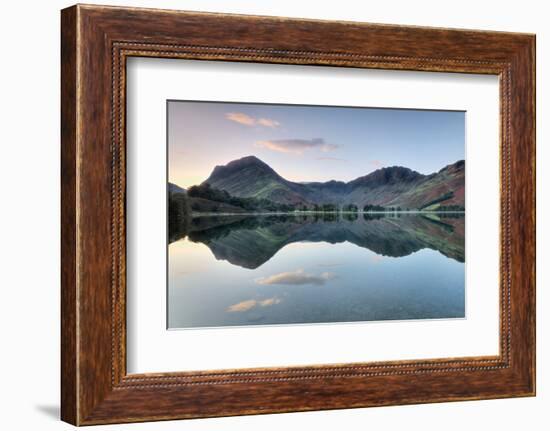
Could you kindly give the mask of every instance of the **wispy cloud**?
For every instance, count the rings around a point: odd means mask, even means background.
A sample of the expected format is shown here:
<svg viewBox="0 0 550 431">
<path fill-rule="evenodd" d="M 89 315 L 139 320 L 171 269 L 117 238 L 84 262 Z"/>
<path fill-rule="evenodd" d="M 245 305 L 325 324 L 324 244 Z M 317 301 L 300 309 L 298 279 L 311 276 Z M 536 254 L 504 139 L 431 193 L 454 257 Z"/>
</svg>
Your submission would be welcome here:
<svg viewBox="0 0 550 431">
<path fill-rule="evenodd" d="M 274 151 L 286 153 L 303 154 L 304 151 L 312 149 L 317 149 L 323 152 L 333 151 L 339 147 L 334 144 L 326 143 L 324 139 L 320 138 L 316 138 L 312 139 L 282 139 L 258 141 L 255 145 L 266 148 Z"/>
<path fill-rule="evenodd" d="M 226 311 L 231 312 L 240 312 L 247 311 L 255 307 L 256 307 L 257 301 L 252 299 L 248 300 L 246 300 L 230 306 L 226 309 Z"/>
<path fill-rule="evenodd" d="M 264 307 L 274 305 L 280 303 L 281 301 L 280 299 L 273 297 L 274 298 L 269 298 L 258 302 L 261 307 Z"/>
<path fill-rule="evenodd" d="M 280 126 L 280 124 L 278 121 L 271 119 L 263 118 L 261 118 L 257 120 L 257 123 L 263 126 L 268 127 L 274 128 Z"/>
<path fill-rule="evenodd" d="M 228 120 L 244 125 L 251 126 L 255 125 L 256 122 L 254 118 L 243 113 L 235 112 L 229 112 L 231 113 L 226 113 L 225 116 Z"/>
<path fill-rule="evenodd" d="M 335 278 L 336 274 L 329 272 L 324 272 L 318 275 L 306 273 L 302 268 L 295 271 L 278 273 L 268 277 L 259 278 L 255 280 L 256 283 L 262 285 L 323 285 L 327 282 Z"/>
<path fill-rule="evenodd" d="M 279 122 L 273 119 L 263 118 L 257 118 L 253 117 L 241 112 L 230 112 L 225 114 L 225 118 L 231 121 L 247 126 L 251 126 L 260 125 L 266 127 L 274 128 L 280 126 Z"/>
<path fill-rule="evenodd" d="M 225 310 L 228 312 L 243 312 L 259 307 L 266 307 L 278 304 L 282 301 L 279 298 L 274 297 L 261 300 L 256 300 L 254 299 L 246 300 L 230 306 Z"/>
</svg>

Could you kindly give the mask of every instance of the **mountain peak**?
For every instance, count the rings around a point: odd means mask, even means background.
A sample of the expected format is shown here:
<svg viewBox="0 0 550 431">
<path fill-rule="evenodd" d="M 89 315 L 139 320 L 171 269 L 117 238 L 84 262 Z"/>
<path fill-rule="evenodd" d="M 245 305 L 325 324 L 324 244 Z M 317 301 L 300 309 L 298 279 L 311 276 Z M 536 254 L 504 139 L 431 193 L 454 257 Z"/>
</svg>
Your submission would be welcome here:
<svg viewBox="0 0 550 431">
<path fill-rule="evenodd" d="M 250 163 L 258 163 L 265 164 L 264 162 L 257 157 L 253 155 L 248 155 L 232 161 L 228 163 L 228 165 L 234 163 L 241 163 L 245 164 Z"/>
<path fill-rule="evenodd" d="M 367 185 L 373 187 L 398 183 L 410 183 L 425 178 L 425 176 L 415 171 L 405 167 L 399 166 L 392 166 L 378 169 L 362 177 L 357 178 L 349 183 L 352 187 L 359 186 L 363 186 Z"/>
<path fill-rule="evenodd" d="M 224 165 L 216 165 L 206 182 L 206 183 L 215 184 L 220 181 L 232 176 L 238 173 L 246 171 L 250 175 L 250 179 L 261 176 L 266 176 L 279 178 L 278 174 L 268 165 L 257 157 L 250 155 L 252 156 L 246 156 L 232 161 Z"/>
<path fill-rule="evenodd" d="M 464 171 L 465 165 L 465 160 L 460 160 L 456 162 L 448 165 L 442 168 L 439 172 L 439 173 L 443 172 L 454 173 Z"/>
<path fill-rule="evenodd" d="M 250 155 L 232 161 L 224 165 L 217 165 L 214 169 L 211 176 L 217 172 L 215 171 L 232 170 L 236 170 L 245 168 L 249 166 L 256 166 L 269 169 L 274 172 L 271 167 L 261 160 L 255 156 Z"/>
<path fill-rule="evenodd" d="M 423 175 L 409 168 L 401 166 L 392 166 L 388 167 L 384 167 L 377 170 L 371 174 L 383 175 L 391 178 L 408 179 L 422 177 Z"/>
</svg>

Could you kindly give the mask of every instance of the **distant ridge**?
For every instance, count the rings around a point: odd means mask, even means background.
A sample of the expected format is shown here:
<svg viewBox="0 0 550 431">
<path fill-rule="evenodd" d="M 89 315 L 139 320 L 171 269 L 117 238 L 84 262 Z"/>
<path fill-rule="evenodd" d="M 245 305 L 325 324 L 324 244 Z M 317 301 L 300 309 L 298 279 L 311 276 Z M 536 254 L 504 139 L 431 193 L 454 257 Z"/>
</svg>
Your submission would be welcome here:
<svg viewBox="0 0 550 431">
<path fill-rule="evenodd" d="M 169 182 L 168 185 L 168 192 L 171 194 L 178 194 L 176 193 L 185 194 L 187 190 L 175 184 Z"/>
</svg>

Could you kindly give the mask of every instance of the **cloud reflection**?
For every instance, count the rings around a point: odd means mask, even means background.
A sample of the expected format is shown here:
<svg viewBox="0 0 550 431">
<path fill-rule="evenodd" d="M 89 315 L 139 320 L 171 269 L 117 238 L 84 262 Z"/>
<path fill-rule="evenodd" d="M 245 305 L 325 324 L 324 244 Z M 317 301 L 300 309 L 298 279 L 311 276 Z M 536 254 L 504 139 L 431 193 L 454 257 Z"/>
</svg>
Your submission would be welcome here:
<svg viewBox="0 0 550 431">
<path fill-rule="evenodd" d="M 279 298 L 274 297 L 261 300 L 253 300 L 255 299 L 246 300 L 230 306 L 225 310 L 228 312 L 243 312 L 259 307 L 266 307 L 278 304 L 282 301 Z"/>
<path fill-rule="evenodd" d="M 306 273 L 303 269 L 299 269 L 291 272 L 284 272 L 265 277 L 255 279 L 255 283 L 262 285 L 323 285 L 327 282 L 335 278 L 337 274 L 330 272 L 323 272 L 319 275 Z"/>
</svg>

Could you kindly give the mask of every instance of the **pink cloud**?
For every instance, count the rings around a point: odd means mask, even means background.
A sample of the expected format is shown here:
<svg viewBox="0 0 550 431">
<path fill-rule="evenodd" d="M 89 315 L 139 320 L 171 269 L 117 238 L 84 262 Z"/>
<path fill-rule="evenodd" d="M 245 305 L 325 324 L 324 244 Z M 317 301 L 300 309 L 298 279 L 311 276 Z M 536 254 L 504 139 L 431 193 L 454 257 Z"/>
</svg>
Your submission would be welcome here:
<svg viewBox="0 0 550 431">
<path fill-rule="evenodd" d="M 225 114 L 225 118 L 231 121 L 247 126 L 253 126 L 258 125 L 266 127 L 275 128 L 281 125 L 279 122 L 273 119 L 265 118 L 257 118 L 253 117 L 241 112 L 230 112 Z"/>
<path fill-rule="evenodd" d="M 265 118 L 261 118 L 257 120 L 257 123 L 263 126 L 274 128 L 279 126 L 280 124 L 278 121 L 270 119 Z"/>
<path fill-rule="evenodd" d="M 235 112 L 230 112 L 225 115 L 226 118 L 231 121 L 236 122 L 243 125 L 253 126 L 255 123 L 255 119 L 243 113 Z"/>
</svg>

